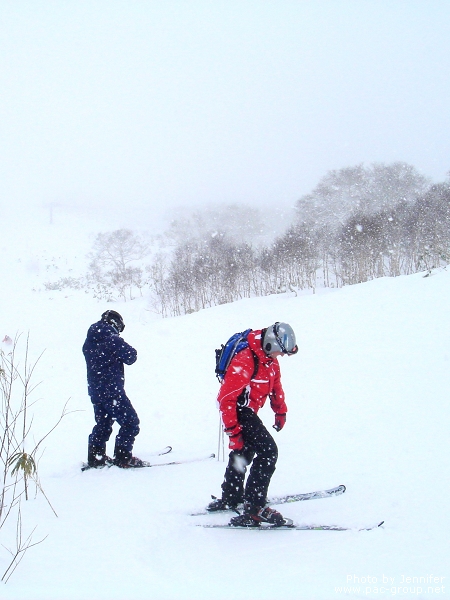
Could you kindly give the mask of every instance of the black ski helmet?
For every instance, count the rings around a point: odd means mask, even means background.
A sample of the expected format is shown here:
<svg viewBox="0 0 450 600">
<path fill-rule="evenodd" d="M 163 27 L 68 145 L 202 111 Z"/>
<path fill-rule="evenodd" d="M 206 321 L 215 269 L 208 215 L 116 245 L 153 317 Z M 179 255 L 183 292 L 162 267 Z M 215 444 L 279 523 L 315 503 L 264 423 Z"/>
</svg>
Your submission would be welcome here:
<svg viewBox="0 0 450 600">
<path fill-rule="evenodd" d="M 112 326 L 116 329 L 119 334 L 124 330 L 125 326 L 122 316 L 117 312 L 113 310 L 107 310 L 101 315 L 101 320 L 106 322 Z"/>
<path fill-rule="evenodd" d="M 263 348 L 267 355 L 273 352 L 282 352 L 283 354 L 292 355 L 297 353 L 298 347 L 296 344 L 296 339 L 295 334 L 292 328 L 289 324 L 281 322 L 276 322 L 275 324 L 267 328 L 264 334 L 263 343 Z"/>
</svg>

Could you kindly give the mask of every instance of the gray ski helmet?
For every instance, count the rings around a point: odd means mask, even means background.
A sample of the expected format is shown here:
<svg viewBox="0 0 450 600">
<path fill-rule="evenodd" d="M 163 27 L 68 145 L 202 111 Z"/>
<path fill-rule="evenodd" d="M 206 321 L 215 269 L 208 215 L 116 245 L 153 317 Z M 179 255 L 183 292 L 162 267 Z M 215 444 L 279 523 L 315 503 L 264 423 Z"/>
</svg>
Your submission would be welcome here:
<svg viewBox="0 0 450 600">
<path fill-rule="evenodd" d="M 296 354 L 298 350 L 295 334 L 292 328 L 289 324 L 281 322 L 276 322 L 275 324 L 267 328 L 263 340 L 263 348 L 267 355 L 273 352 L 281 352 L 284 354 L 291 355 Z"/>
<path fill-rule="evenodd" d="M 113 310 L 107 310 L 102 314 L 101 319 L 111 325 L 116 329 L 119 334 L 124 330 L 125 326 L 122 316 L 117 312 Z"/>
</svg>

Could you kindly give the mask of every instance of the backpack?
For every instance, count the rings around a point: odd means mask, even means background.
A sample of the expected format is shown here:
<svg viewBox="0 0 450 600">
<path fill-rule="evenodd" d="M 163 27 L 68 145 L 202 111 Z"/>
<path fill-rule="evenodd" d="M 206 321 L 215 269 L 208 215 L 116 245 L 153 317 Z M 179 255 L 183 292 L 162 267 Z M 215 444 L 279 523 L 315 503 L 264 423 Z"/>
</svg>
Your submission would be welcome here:
<svg viewBox="0 0 450 600">
<path fill-rule="evenodd" d="M 239 332 L 230 337 L 226 343 L 221 345 L 221 348 L 215 350 L 216 360 L 216 366 L 215 370 L 216 376 L 220 383 L 222 383 L 231 361 L 237 353 L 249 347 L 248 339 L 248 335 L 253 329 L 248 329 L 243 332 Z M 255 367 L 252 378 L 256 375 L 258 368 L 258 358 L 254 352 L 252 352 L 255 362 Z"/>
</svg>

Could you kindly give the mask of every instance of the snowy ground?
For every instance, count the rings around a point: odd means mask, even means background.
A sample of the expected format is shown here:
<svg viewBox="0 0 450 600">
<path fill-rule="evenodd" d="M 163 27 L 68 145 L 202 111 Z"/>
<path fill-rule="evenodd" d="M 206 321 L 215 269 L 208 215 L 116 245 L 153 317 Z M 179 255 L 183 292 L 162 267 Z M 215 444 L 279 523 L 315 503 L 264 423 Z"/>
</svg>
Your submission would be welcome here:
<svg viewBox="0 0 450 600">
<path fill-rule="evenodd" d="M 241 301 L 183 317 L 161 320 L 148 311 L 145 300 L 107 306 L 121 311 L 126 323 L 124 338 L 138 350 L 138 363 L 126 369 L 126 390 L 141 418 L 141 433 L 135 443 L 135 454 L 146 460 L 151 452 L 170 443 L 173 459 L 218 453 L 219 423 L 215 402 L 218 384 L 214 376 L 214 349 L 235 331 L 266 326 L 277 320 L 288 321 L 296 330 L 300 351 L 295 357 L 280 359 L 289 410 L 286 428 L 276 435 L 280 455 L 270 494 L 305 492 L 345 483 L 348 492 L 339 497 L 283 506 L 282 513 L 300 523 L 338 524 L 355 528 L 349 532 L 305 531 L 274 532 L 210 530 L 195 526 L 200 523 L 228 521 L 226 515 L 191 517 L 188 513 L 203 508 L 212 494 L 219 494 L 224 468 L 222 460 L 132 471 L 112 469 L 81 473 L 79 467 L 86 456 L 87 438 L 94 420 L 86 389 L 84 360 L 80 350 L 88 327 L 107 308 L 83 293 L 32 292 L 30 282 L 39 267 L 17 262 L 17 248 L 12 241 L 4 240 L 1 274 L 4 286 L 0 302 L 0 336 L 29 332 L 33 356 L 45 352 L 36 369 L 39 402 L 35 406 L 36 435 L 48 428 L 58 417 L 67 398 L 71 412 L 48 440 L 40 465 L 41 483 L 59 518 L 40 496 L 23 507 L 26 531 L 37 525 L 36 538 L 49 536 L 42 544 L 30 550 L 9 583 L 1 588 L 0 598 L 7 600 L 265 600 L 414 597 L 427 598 L 449 594 L 449 450 L 450 272 L 379 280 L 333 292 L 295 297 L 287 295 Z M 269 427 L 274 419 L 268 405 L 260 414 Z M 373 531 L 356 531 L 385 519 L 384 528 Z M 7 552 L 0 548 L 0 572 L 7 563 Z M 0 531 L 4 544 L 10 531 Z"/>
</svg>

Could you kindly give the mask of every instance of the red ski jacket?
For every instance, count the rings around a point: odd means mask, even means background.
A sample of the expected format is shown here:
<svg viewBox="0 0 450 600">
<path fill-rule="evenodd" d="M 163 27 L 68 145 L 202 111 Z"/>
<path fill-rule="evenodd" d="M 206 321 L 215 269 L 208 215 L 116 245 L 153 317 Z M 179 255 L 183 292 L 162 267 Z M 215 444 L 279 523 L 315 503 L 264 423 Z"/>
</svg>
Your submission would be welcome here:
<svg viewBox="0 0 450 600">
<path fill-rule="evenodd" d="M 273 411 L 279 414 L 285 414 L 287 410 L 284 393 L 280 378 L 280 368 L 277 360 L 267 356 L 262 348 L 261 339 L 261 330 L 250 331 L 248 336 L 249 348 L 244 349 L 234 356 L 228 368 L 218 394 L 217 400 L 225 431 L 230 435 L 237 435 L 242 429 L 238 422 L 237 407 L 238 397 L 240 406 L 247 406 L 256 413 L 263 407 L 268 397 L 270 397 L 270 404 Z M 255 368 L 255 354 L 257 356 L 258 369 L 254 376 Z"/>
</svg>

